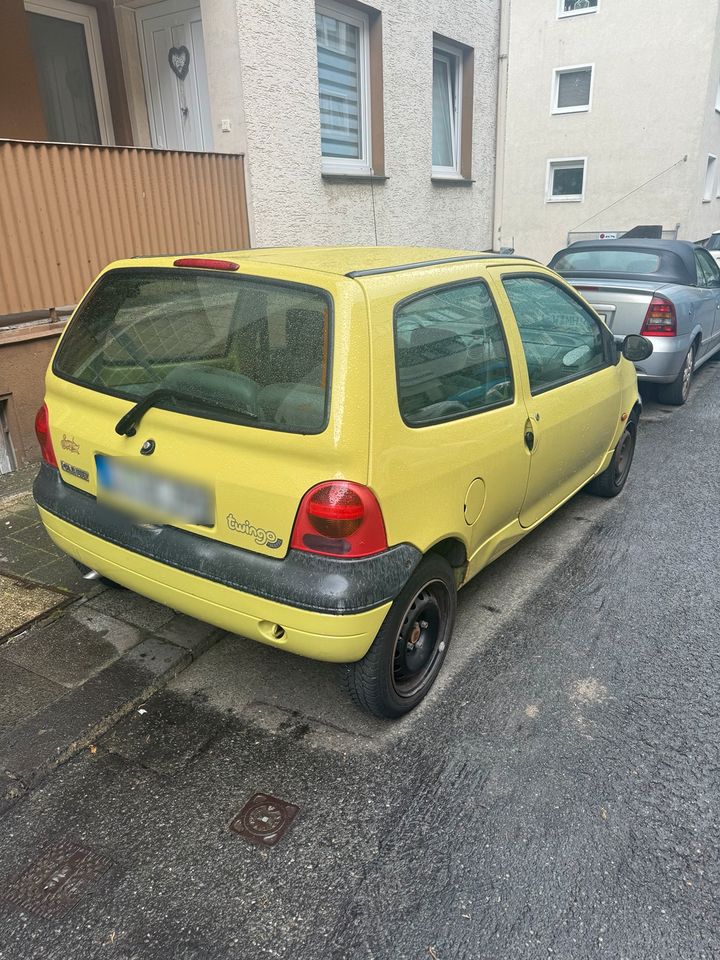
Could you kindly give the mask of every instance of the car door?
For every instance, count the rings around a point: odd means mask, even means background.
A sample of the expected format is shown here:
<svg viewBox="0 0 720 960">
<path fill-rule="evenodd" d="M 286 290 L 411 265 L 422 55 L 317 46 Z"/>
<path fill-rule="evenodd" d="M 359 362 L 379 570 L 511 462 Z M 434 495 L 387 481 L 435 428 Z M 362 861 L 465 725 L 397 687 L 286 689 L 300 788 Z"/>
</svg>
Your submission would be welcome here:
<svg viewBox="0 0 720 960">
<path fill-rule="evenodd" d="M 411 542 L 424 549 L 450 536 L 465 542 L 469 577 L 480 568 L 507 530 L 514 530 L 527 487 L 529 460 L 522 439 L 527 416 L 522 389 L 518 384 L 522 361 L 520 343 L 510 348 L 501 316 L 486 280 L 471 276 L 464 280 L 430 285 L 419 270 L 417 282 L 407 283 L 401 299 L 383 298 L 380 291 L 387 281 L 377 276 L 365 281 L 374 312 L 372 379 L 373 415 L 369 483 L 381 502 L 389 542 Z"/>
<path fill-rule="evenodd" d="M 693 290 L 694 298 L 694 313 L 691 306 L 691 316 L 702 328 L 702 342 L 697 354 L 701 355 L 705 353 L 712 338 L 715 325 L 718 303 L 718 290 L 713 284 L 714 271 L 709 268 L 703 250 L 695 249 L 695 259 L 697 271 L 697 281 Z"/>
<path fill-rule="evenodd" d="M 717 263 L 710 254 L 703 250 L 698 249 L 695 253 L 699 276 L 702 268 L 705 288 L 712 294 L 707 296 L 708 303 L 712 300 L 713 304 L 712 317 L 708 317 L 708 334 L 703 324 L 703 338 L 709 347 L 710 343 L 720 337 L 720 269 Z"/>
<path fill-rule="evenodd" d="M 619 377 L 610 332 L 574 292 L 553 275 L 520 268 L 496 268 L 495 276 L 517 324 L 526 363 L 524 383 L 527 419 L 524 437 L 530 463 L 529 482 L 519 518 L 523 527 L 533 526 L 585 484 L 598 470 L 610 447 L 621 412 Z"/>
</svg>

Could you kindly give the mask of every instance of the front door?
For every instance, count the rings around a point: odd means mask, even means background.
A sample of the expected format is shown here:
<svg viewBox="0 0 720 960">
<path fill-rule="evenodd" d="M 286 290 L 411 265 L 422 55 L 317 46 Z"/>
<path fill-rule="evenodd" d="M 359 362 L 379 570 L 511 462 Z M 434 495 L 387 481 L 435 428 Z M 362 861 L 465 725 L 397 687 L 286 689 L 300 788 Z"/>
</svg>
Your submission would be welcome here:
<svg viewBox="0 0 720 960">
<path fill-rule="evenodd" d="M 697 291 L 700 300 L 700 304 L 697 315 L 703 331 L 703 341 L 700 351 L 701 355 L 715 345 L 720 334 L 720 269 L 711 255 L 702 249 L 696 249 L 695 254 L 697 269 Z"/>
<path fill-rule="evenodd" d="M 519 520 L 523 527 L 532 527 L 581 487 L 596 473 L 610 447 L 621 414 L 617 367 L 610 363 L 610 335 L 588 308 L 550 276 L 502 268 L 501 284 L 515 317 L 524 349 L 528 374 L 526 404 L 528 417 L 524 437 L 530 456 L 530 477 Z"/>
<path fill-rule="evenodd" d="M 176 150 L 208 151 L 213 149 L 213 141 L 200 5 L 194 0 L 164 0 L 137 10 L 139 33 L 141 42 L 152 142 L 153 147 Z"/>
<path fill-rule="evenodd" d="M 72 0 L 26 0 L 27 23 L 34 57 L 49 141 L 89 144 L 108 144 L 114 142 L 97 14 L 94 6 Z"/>
</svg>

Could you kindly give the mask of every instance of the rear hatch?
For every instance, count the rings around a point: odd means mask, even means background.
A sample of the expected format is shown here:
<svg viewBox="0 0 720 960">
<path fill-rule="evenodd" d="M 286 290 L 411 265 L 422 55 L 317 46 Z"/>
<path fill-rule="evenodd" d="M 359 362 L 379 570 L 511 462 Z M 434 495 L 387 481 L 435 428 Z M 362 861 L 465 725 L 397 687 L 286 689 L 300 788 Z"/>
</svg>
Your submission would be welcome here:
<svg viewBox="0 0 720 960">
<path fill-rule="evenodd" d="M 78 309 L 59 345 L 46 386 L 51 435 L 63 482 L 121 507 L 138 521 L 172 525 L 266 555 L 281 557 L 286 554 L 300 499 L 312 485 L 340 474 L 337 448 L 343 437 L 342 426 L 333 422 L 331 396 L 333 298 L 330 291 L 318 286 L 232 272 L 238 265 L 230 264 L 226 271 L 151 265 L 114 268 L 104 273 Z M 343 465 L 355 480 L 365 481 L 367 450 L 350 452 Z"/>
<path fill-rule="evenodd" d="M 668 291 L 671 285 L 659 283 L 602 279 L 587 279 L 574 277 L 568 280 L 596 310 L 616 337 L 624 337 L 630 334 L 639 334 L 652 299 L 655 294 L 663 295 L 663 291 Z"/>
</svg>

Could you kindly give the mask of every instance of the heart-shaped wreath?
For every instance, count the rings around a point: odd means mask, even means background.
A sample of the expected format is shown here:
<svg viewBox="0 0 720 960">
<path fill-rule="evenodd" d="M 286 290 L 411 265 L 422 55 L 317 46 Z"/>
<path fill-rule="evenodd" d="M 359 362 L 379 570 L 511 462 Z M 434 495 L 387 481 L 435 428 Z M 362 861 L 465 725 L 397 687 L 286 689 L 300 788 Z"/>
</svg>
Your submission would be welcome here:
<svg viewBox="0 0 720 960">
<path fill-rule="evenodd" d="M 170 67 L 179 80 L 183 81 L 186 77 L 188 73 L 190 64 L 190 53 L 187 47 L 183 45 L 179 47 L 172 47 L 169 51 L 168 56 L 168 60 Z"/>
</svg>

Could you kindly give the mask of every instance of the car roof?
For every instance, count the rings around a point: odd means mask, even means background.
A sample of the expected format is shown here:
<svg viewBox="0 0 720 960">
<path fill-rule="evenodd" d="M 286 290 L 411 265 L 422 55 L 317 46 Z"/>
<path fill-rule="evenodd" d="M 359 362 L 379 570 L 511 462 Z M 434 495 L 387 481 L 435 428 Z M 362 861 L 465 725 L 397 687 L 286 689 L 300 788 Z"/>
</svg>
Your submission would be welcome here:
<svg viewBox="0 0 720 960">
<path fill-rule="evenodd" d="M 620 238 L 616 240 L 595 240 L 579 241 L 557 252 L 550 261 L 550 269 L 558 269 L 554 266 L 567 254 L 586 251 L 595 251 L 611 249 L 617 250 L 654 252 L 660 255 L 669 254 L 678 259 L 682 266 L 682 271 L 666 272 L 662 274 L 643 274 L 623 275 L 624 279 L 642 278 L 663 279 L 667 282 L 694 283 L 696 278 L 695 250 L 702 246 L 690 241 L 676 240 Z M 576 271 L 560 270 L 563 276 L 592 274 L 603 275 L 610 275 L 613 271 L 591 271 L 583 268 Z"/>
<path fill-rule="evenodd" d="M 315 247 L 271 247 L 232 251 L 218 251 L 199 253 L 175 254 L 171 256 L 134 258 L 146 260 L 162 261 L 162 265 L 171 266 L 176 258 L 186 257 L 230 259 L 244 265 L 256 262 L 304 269 L 343 276 L 360 276 L 469 260 L 482 260 L 489 262 L 505 262 L 513 256 L 489 252 L 414 246 L 319 246 Z"/>
</svg>

